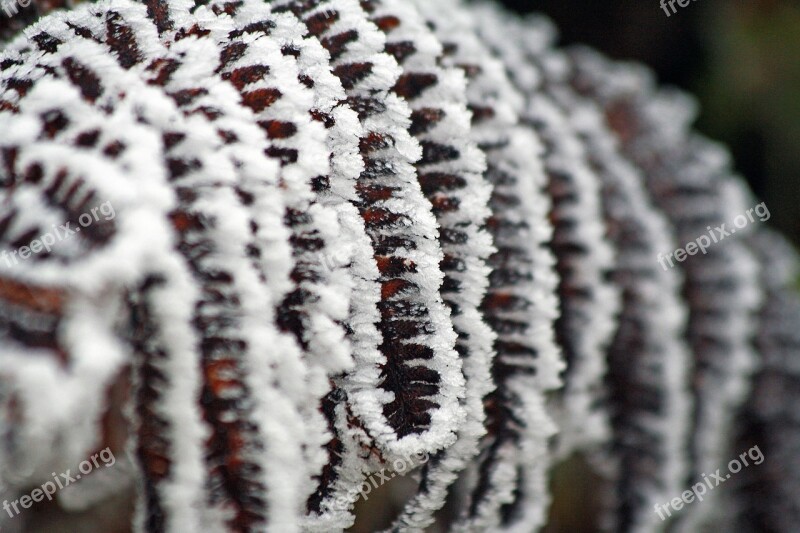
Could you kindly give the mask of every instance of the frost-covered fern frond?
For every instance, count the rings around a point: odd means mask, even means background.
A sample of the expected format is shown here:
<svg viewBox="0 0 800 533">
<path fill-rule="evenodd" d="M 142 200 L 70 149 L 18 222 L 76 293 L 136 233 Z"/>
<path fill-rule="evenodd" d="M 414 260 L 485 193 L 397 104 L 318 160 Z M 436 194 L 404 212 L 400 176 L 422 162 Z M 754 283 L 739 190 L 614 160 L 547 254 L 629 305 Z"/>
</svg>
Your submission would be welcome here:
<svg viewBox="0 0 800 533">
<path fill-rule="evenodd" d="M 793 415 L 800 327 L 794 254 L 781 238 L 755 224 L 667 267 L 660 258 L 746 213 L 755 202 L 722 148 L 692 131 L 695 103 L 685 95 L 659 89 L 645 68 L 615 62 L 586 49 L 560 51 L 554 27 L 543 18 L 517 19 L 489 4 L 456 0 L 105 0 L 81 5 L 40 1 L 0 27 L 0 489 L 10 506 L 0 513 L 0 527 L 25 529 L 51 519 L 51 530 L 170 532 L 330 532 L 356 528 L 395 531 L 529 532 L 548 527 L 551 506 L 571 505 L 570 495 L 558 492 L 560 465 L 582 455 L 586 478 L 597 479 L 591 518 L 599 531 L 702 531 L 709 523 L 726 523 L 730 530 L 792 532 L 798 520 L 797 416 Z M 653 511 L 742 451 L 759 445 L 767 460 L 665 522 Z M 78 465 L 83 477 L 53 491 L 54 505 L 18 505 Z M 117 461 L 91 465 L 106 453 Z"/>
</svg>

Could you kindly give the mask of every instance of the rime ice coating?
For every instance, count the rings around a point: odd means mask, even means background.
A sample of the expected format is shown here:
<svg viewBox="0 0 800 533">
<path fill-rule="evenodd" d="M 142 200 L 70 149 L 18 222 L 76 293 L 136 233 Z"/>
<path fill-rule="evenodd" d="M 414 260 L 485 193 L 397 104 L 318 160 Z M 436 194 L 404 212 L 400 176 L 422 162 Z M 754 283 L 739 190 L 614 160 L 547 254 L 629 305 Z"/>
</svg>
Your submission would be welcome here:
<svg viewBox="0 0 800 533">
<path fill-rule="evenodd" d="M 737 452 L 759 445 L 767 458 L 677 517 L 676 532 L 722 523 L 732 530 L 792 532 L 797 519 L 797 418 L 794 413 L 800 307 L 795 291 L 797 257 L 780 238 L 756 224 L 669 269 L 658 258 L 755 205 L 724 150 L 692 132 L 695 104 L 680 93 L 658 90 L 646 69 L 611 62 L 585 50 L 558 52 L 554 27 L 542 18 L 515 19 L 487 3 L 425 0 L 106 0 L 42 17 L 60 2 L 34 0 L 35 5 L 0 26 L 0 489 L 18 495 L 108 446 L 134 468 L 104 471 L 115 486 L 132 488 L 137 498 L 133 527 L 138 531 L 343 531 L 358 521 L 359 500 L 378 498 L 375 483 L 405 474 L 412 457 L 428 458 L 409 483 L 388 482 L 387 491 L 400 506 L 391 531 L 534 531 L 546 526 L 557 462 L 580 453 L 603 482 L 598 528 L 635 532 L 662 527 L 653 505 L 668 501 Z M 88 480 L 56 503 L 90 505 L 82 530 L 105 508 Z M 114 213 L 80 222 L 104 204 Z"/>
<path fill-rule="evenodd" d="M 692 101 L 680 93 L 656 90 L 649 75 L 641 70 L 611 63 L 583 49 L 573 54 L 576 67 L 573 83 L 577 90 L 599 100 L 627 158 L 643 170 L 644 183 L 655 204 L 663 210 L 673 226 L 679 243 L 688 243 L 745 211 L 747 206 L 740 200 L 724 196 L 724 184 L 731 174 L 729 154 L 688 129 L 696 111 Z M 752 343 L 754 316 L 759 304 L 761 288 L 757 280 L 757 266 L 744 241 L 735 238 L 714 244 L 706 253 L 689 257 L 682 266 L 685 276 L 683 294 L 690 312 L 686 335 L 694 356 L 690 375 L 694 403 L 689 450 L 690 471 L 687 483 L 715 470 L 725 459 L 725 443 L 730 440 L 734 413 L 744 399 L 755 359 Z M 679 526 L 691 531 L 707 519 L 713 505 L 694 506 L 680 517 Z"/>
<path fill-rule="evenodd" d="M 518 112 L 523 100 L 506 77 L 501 65 L 475 35 L 476 21 L 455 2 L 419 3 L 419 7 L 444 46 L 443 64 L 463 70 L 467 78 L 467 97 L 472 116 L 472 137 L 486 153 L 488 165 L 486 177 L 495 189 L 489 201 L 492 213 L 486 225 L 498 249 L 488 260 L 493 270 L 481 309 L 495 336 L 495 362 L 473 361 L 475 389 L 468 389 L 469 421 L 456 444 L 441 463 L 448 466 L 435 472 L 438 479 L 431 479 L 425 487 L 447 479 L 477 453 L 477 466 L 468 473 L 469 508 L 463 512 L 458 529 L 498 527 L 500 506 L 517 503 L 529 516 L 516 519 L 525 527 L 542 522 L 547 503 L 544 486 L 547 461 L 547 441 L 554 431 L 553 425 L 543 412 L 544 392 L 557 385 L 561 361 L 553 337 L 553 321 L 557 315 L 556 286 L 552 255 L 544 246 L 552 234 L 546 219 L 549 205 L 543 190 L 544 176 L 539 159 L 538 138 L 518 125 Z M 412 513 L 417 505 L 434 502 L 423 493 L 405 512 Z M 485 418 L 488 434 L 479 441 L 487 430 L 478 426 Z M 484 377 L 490 372 L 495 385 Z M 483 396 L 486 409 L 478 402 Z M 524 425 L 523 429 L 515 427 L 518 421 Z"/>
<path fill-rule="evenodd" d="M 423 155 L 419 144 L 409 133 L 411 122 L 409 105 L 392 90 L 402 72 L 393 57 L 383 53 L 386 39 L 355 0 L 318 1 L 279 1 L 273 3 L 273 10 L 294 13 L 333 55 L 331 63 L 346 92 L 349 104 L 359 113 L 364 132 L 360 145 L 366 168 L 358 178 L 359 208 L 372 243 L 380 274 L 381 293 L 379 329 L 383 337 L 380 349 L 386 360 L 380 364 L 377 388 L 373 384 L 349 383 L 346 390 L 350 408 L 386 459 L 404 458 L 418 450 L 434 452 L 453 443 L 455 431 L 464 417 L 458 399 L 464 395 L 464 381 L 455 347 L 455 335 L 449 316 L 439 294 L 443 277 L 439 266 L 442 256 L 430 203 L 423 195 L 413 166 Z"/>
<path fill-rule="evenodd" d="M 562 349 L 566 365 L 563 390 L 553 406 L 560 424 L 556 453 L 564 457 L 575 450 L 606 441 L 609 437 L 608 414 L 602 406 L 604 394 L 603 377 L 606 371 L 605 352 L 611 340 L 619 310 L 619 289 L 607 280 L 616 260 L 607 237 L 602 212 L 598 177 L 588 163 L 585 149 L 563 111 L 558 108 L 542 86 L 543 76 L 526 52 L 525 46 L 537 46 L 537 40 L 546 45 L 551 36 L 541 28 L 529 28 L 489 6 L 481 6 L 479 32 L 509 66 L 510 77 L 526 98 L 525 108 L 522 112 L 523 123 L 538 133 L 544 146 L 543 158 L 552 205 L 550 216 L 554 233 L 550 245 L 556 257 L 556 270 L 560 277 L 558 290 L 561 314 L 556 323 L 556 339 Z"/>
<path fill-rule="evenodd" d="M 686 325 L 687 311 L 679 296 L 681 277 L 679 271 L 662 269 L 654 259 L 660 251 L 675 249 L 675 239 L 664 216 L 654 208 L 644 189 L 641 172 L 624 159 L 598 108 L 580 97 L 567 85 L 570 71 L 569 59 L 562 54 L 539 47 L 535 39 L 529 39 L 527 48 L 537 60 L 545 79 L 544 88 L 567 114 L 573 127 L 585 144 L 588 161 L 600 180 L 604 217 L 617 259 L 611 278 L 622 290 L 622 306 L 615 334 L 606 356 L 609 370 L 605 378 L 608 397 L 605 401 L 611 412 L 611 442 L 596 458 L 600 470 L 608 464 L 616 487 L 614 498 L 615 513 L 609 520 L 615 531 L 650 531 L 661 521 L 652 509 L 683 490 L 688 468 L 682 447 L 688 436 L 691 406 L 688 381 L 689 353 L 681 334 Z M 652 400 L 642 403 L 642 394 Z"/>
<path fill-rule="evenodd" d="M 758 314 L 755 345 L 762 355 L 761 364 L 756 372 L 749 398 L 742 406 L 740 415 L 745 422 L 738 428 L 736 445 L 732 448 L 739 453 L 750 450 L 756 445 L 764 458 L 758 468 L 746 468 L 732 480 L 733 485 L 724 496 L 724 504 L 715 517 L 725 527 L 735 527 L 747 533 L 761 531 L 789 531 L 800 521 L 800 507 L 795 496 L 798 490 L 798 465 L 795 452 L 800 435 L 797 417 L 793 407 L 796 403 L 797 392 L 796 383 L 799 367 L 800 341 L 797 324 L 800 319 L 800 298 L 795 290 L 800 275 L 800 264 L 797 253 L 783 236 L 771 230 L 758 232 L 748 237 L 761 265 L 761 279 L 765 290 L 763 302 Z M 765 461 L 770 456 L 776 461 Z"/>
</svg>

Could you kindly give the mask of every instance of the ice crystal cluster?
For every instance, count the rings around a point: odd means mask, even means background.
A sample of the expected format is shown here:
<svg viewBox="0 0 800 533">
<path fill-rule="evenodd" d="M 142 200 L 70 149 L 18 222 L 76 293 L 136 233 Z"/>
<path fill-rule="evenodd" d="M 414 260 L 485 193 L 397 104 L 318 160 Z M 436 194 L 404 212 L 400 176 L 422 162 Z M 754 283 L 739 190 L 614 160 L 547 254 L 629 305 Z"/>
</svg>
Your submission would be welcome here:
<svg viewBox="0 0 800 533">
<path fill-rule="evenodd" d="M 667 269 L 657 259 L 756 205 L 723 149 L 691 130 L 696 108 L 687 96 L 657 87 L 649 71 L 584 49 L 558 50 L 553 27 L 543 18 L 516 19 L 492 5 L 449 0 L 103 0 L 29 20 L 2 22 L 0 67 L 0 246 L 8 255 L 67 222 L 81 230 L 22 261 L 0 263 L 0 480 L 12 500 L 108 446 L 121 464 L 57 494 L 58 506 L 80 509 L 102 506 L 106 495 L 128 490 L 136 499 L 132 528 L 144 532 L 331 532 L 351 527 L 369 476 L 405 477 L 406 487 L 386 486 L 404 500 L 390 531 L 531 532 L 547 525 L 553 467 L 576 453 L 588 458 L 604 502 L 594 518 L 599 528 L 621 532 L 700 531 L 706 524 L 727 524 L 730 531 L 794 531 L 800 521 L 797 407 L 800 373 L 800 298 L 793 292 L 798 260 L 780 236 L 757 224 Z M 767 458 L 664 523 L 653 510 L 755 444 Z M 114 206 L 115 217 L 83 227 L 78 217 L 104 202 Z M 35 509 L 0 521 L 18 528 Z M 414 473 L 404 472 L 419 457 L 426 460 Z"/>
</svg>

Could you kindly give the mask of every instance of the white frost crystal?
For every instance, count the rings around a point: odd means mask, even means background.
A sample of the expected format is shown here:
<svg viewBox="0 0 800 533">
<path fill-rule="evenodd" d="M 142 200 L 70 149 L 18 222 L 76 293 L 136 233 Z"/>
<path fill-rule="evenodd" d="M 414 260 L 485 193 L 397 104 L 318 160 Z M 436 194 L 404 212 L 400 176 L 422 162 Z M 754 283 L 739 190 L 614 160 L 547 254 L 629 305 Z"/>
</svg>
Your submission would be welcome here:
<svg viewBox="0 0 800 533">
<path fill-rule="evenodd" d="M 697 104 L 681 92 L 661 90 L 644 67 L 612 62 L 589 50 L 558 51 L 556 28 L 542 17 L 515 18 L 488 3 L 447 0 L 101 0 L 44 16 L 8 40 L 25 21 L 0 21 L 0 492 L 16 499 L 108 447 L 118 463 L 63 491 L 49 510 L 82 511 L 68 527 L 90 532 L 109 501 L 136 501 L 131 526 L 141 532 L 344 532 L 378 505 L 390 531 L 530 532 L 546 527 L 560 462 L 581 454 L 592 480 L 596 525 L 621 532 L 648 532 L 663 527 L 654 509 L 721 465 L 729 455 L 759 445 L 768 459 L 681 513 L 670 527 L 687 533 L 715 523 L 735 530 L 792 532 L 797 520 L 797 382 L 800 315 L 796 255 L 780 237 L 756 224 L 667 269 L 660 258 L 757 205 L 723 148 L 692 132 Z M 1 512 L 0 527 L 23 524 L 38 513 L 35 507 L 10 520 Z M 33 0 L 37 14 L 62 4 Z"/>
</svg>

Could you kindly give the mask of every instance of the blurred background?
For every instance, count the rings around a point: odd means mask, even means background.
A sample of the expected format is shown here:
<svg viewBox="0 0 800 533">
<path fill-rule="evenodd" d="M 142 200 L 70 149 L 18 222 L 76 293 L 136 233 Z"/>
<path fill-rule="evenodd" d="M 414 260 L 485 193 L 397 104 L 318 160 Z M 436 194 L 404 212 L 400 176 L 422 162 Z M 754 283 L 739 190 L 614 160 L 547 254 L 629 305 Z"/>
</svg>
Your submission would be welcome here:
<svg viewBox="0 0 800 533">
<path fill-rule="evenodd" d="M 560 45 L 587 44 L 616 59 L 637 61 L 652 67 L 662 85 L 676 86 L 694 95 L 702 108 L 696 127 L 702 134 L 726 144 L 732 151 L 737 171 L 745 177 L 759 200 L 765 202 L 772 216 L 767 223 L 780 230 L 800 247 L 800 0 L 696 0 L 668 17 L 660 6 L 660 0 L 495 0 L 520 13 L 542 13 L 551 18 L 560 30 Z M 546 533 L 587 533 L 595 531 L 595 522 L 606 488 L 601 480 L 590 475 L 591 469 L 580 457 L 575 457 L 556 468 L 552 480 L 553 504 Z"/>
<path fill-rule="evenodd" d="M 559 27 L 562 45 L 581 43 L 590 45 L 615 59 L 635 60 L 646 64 L 655 70 L 661 83 L 678 86 L 696 96 L 702 106 L 697 129 L 708 137 L 726 143 L 732 150 L 737 170 L 747 178 L 755 194 L 767 204 L 772 216 L 768 222 L 800 245 L 800 0 L 695 0 L 668 17 L 660 6 L 660 0 L 497 0 L 519 13 L 536 12 L 548 15 Z"/>
</svg>

